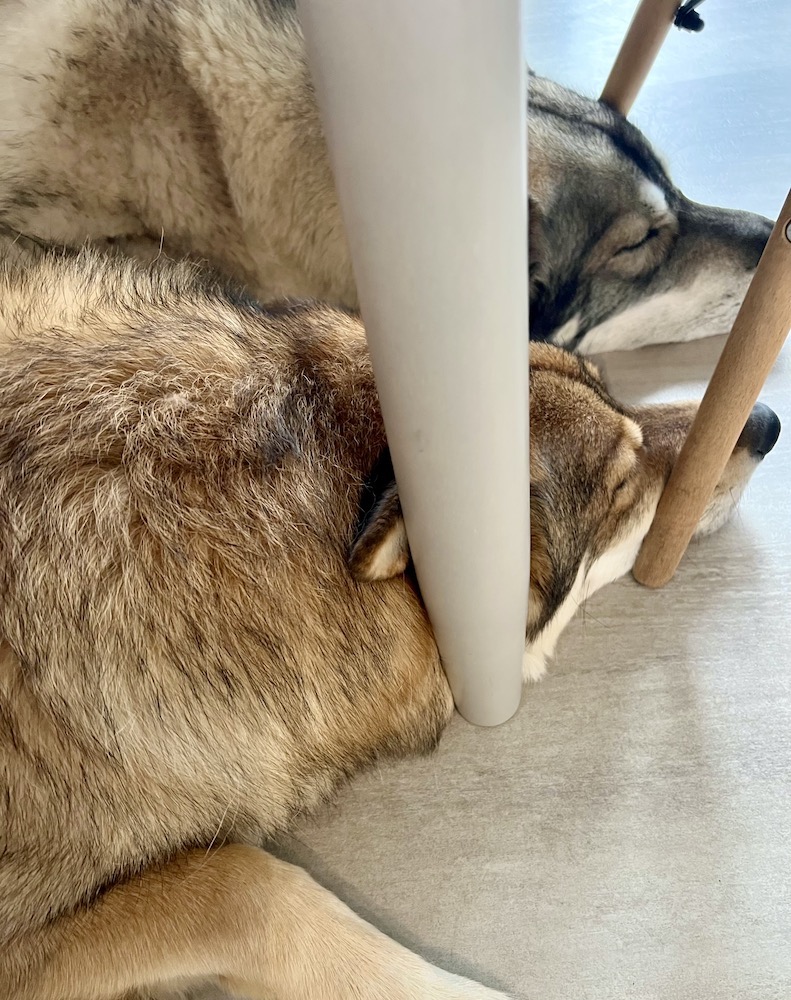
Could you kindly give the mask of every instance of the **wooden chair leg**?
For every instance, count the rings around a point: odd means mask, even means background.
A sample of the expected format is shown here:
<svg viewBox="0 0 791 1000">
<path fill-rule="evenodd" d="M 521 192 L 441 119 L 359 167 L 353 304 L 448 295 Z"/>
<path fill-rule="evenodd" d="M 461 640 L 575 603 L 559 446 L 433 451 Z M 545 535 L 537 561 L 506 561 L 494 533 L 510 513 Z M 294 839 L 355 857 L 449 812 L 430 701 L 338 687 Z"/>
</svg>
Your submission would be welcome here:
<svg viewBox="0 0 791 1000">
<path fill-rule="evenodd" d="M 625 115 L 629 112 L 653 64 L 672 25 L 679 6 L 679 0 L 641 0 L 636 11 L 601 95 L 601 100 Z"/>
<path fill-rule="evenodd" d="M 660 501 L 655 519 L 642 547 L 634 568 L 634 576 L 639 582 L 651 587 L 661 587 L 672 577 L 722 473 L 754 404 L 791 328 L 791 195 L 790 191 L 771 235 L 701 404 L 695 420 Z"/>
</svg>

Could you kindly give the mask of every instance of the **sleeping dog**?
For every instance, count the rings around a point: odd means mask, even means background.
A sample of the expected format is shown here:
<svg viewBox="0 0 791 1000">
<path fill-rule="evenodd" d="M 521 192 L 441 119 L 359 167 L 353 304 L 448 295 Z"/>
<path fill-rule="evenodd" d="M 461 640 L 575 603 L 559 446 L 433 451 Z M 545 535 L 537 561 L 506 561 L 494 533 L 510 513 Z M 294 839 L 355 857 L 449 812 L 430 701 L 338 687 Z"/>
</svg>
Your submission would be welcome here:
<svg viewBox="0 0 791 1000">
<path fill-rule="evenodd" d="M 263 307 L 201 275 L 188 263 L 148 266 L 87 251 L 61 254 L 7 238 L 0 272 L 0 996 L 11 1000 L 111 1000 L 210 979 L 239 996 L 272 1000 L 494 1000 L 499 994 L 435 968 L 365 923 L 305 874 L 258 847 L 373 762 L 432 750 L 454 707 L 413 574 L 363 329 L 353 314 L 324 305 Z M 629 570 L 696 409 L 694 404 L 625 407 L 613 399 L 595 366 L 552 345 L 533 343 L 530 358 L 531 567 L 524 675 L 540 677 L 561 630 L 589 594 Z M 720 526 L 780 430 L 776 415 L 760 404 L 752 413 L 699 528 L 699 535 Z"/>
<path fill-rule="evenodd" d="M 294 4 L 285 0 L 0 0 L 4 28 L 0 42 L 0 222 L 42 239 L 77 247 L 86 241 L 144 258 L 165 254 L 202 258 L 265 302 L 280 297 L 315 298 L 356 308 L 354 279 Z M 529 136 L 531 231 L 531 332 L 534 337 L 591 353 L 728 331 L 772 226 L 760 216 L 694 204 L 673 185 L 663 164 L 639 130 L 609 108 L 537 77 L 531 77 Z"/>
</svg>

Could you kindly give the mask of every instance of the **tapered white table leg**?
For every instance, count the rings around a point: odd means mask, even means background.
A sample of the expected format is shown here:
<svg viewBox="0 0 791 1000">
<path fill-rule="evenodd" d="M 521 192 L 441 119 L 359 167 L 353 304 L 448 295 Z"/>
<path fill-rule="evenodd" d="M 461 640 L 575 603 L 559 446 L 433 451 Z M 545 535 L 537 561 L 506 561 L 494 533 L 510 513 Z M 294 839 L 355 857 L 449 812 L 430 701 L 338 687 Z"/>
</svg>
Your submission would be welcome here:
<svg viewBox="0 0 791 1000">
<path fill-rule="evenodd" d="M 298 7 L 330 152 L 417 575 L 458 708 L 469 721 L 485 726 L 503 723 L 519 705 L 529 577 L 529 489 L 527 465 L 528 367 L 527 308 L 525 77 L 520 0 L 402 0 L 299 0 Z"/>
</svg>

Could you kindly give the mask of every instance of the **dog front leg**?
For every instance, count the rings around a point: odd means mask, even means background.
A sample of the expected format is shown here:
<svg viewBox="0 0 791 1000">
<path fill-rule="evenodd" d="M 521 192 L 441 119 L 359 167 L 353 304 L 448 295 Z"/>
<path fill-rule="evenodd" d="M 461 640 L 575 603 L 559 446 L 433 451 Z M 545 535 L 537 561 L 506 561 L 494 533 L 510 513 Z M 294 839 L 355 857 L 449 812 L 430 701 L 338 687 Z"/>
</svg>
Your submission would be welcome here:
<svg viewBox="0 0 791 1000">
<path fill-rule="evenodd" d="M 215 978 L 233 993 L 259 1000 L 502 1000 L 502 995 L 435 968 L 373 928 L 301 870 L 252 847 L 230 845 L 208 853 L 195 851 L 110 889 L 92 905 L 52 924 L 38 939 L 19 943 L 6 966 L 17 969 L 17 978 L 2 995 L 19 1000 L 110 1000 L 133 990 L 191 978 Z"/>
</svg>

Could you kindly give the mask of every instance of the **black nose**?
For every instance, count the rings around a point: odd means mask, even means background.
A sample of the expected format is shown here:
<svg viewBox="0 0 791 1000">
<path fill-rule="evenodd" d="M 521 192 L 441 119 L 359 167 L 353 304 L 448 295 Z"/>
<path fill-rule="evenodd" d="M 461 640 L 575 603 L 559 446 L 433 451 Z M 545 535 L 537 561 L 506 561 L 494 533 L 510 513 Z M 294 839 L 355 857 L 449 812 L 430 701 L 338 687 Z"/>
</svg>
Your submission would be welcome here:
<svg viewBox="0 0 791 1000">
<path fill-rule="evenodd" d="M 757 403 L 751 413 L 737 442 L 737 447 L 747 448 L 752 456 L 758 459 L 763 459 L 774 447 L 780 434 L 781 424 L 777 414 L 765 404 Z"/>
</svg>

